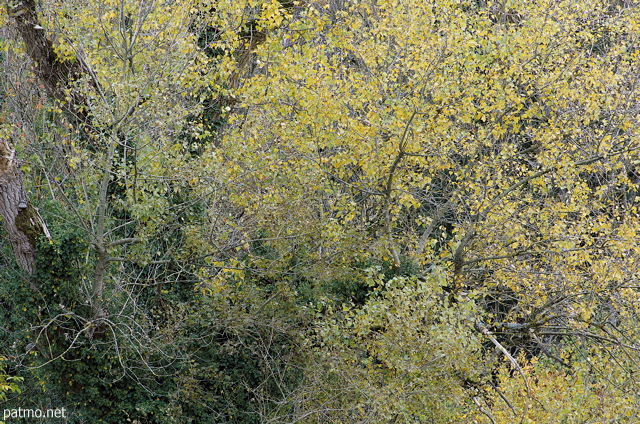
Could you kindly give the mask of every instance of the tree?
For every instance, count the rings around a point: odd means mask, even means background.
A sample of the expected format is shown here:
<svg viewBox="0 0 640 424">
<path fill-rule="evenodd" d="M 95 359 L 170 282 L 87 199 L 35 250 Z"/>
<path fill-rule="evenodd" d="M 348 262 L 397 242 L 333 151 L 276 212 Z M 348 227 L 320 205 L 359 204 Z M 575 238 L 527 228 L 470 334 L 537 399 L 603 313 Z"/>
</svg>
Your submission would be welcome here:
<svg viewBox="0 0 640 424">
<path fill-rule="evenodd" d="M 34 207 L 30 204 L 25 191 L 22 179 L 22 173 L 19 167 L 19 163 L 15 155 L 15 151 L 8 138 L 3 138 L 0 154 L 3 158 L 0 167 L 0 194 L 3 200 L 0 204 L 0 213 L 2 217 L 5 230 L 10 240 L 18 263 L 29 275 L 33 274 L 35 267 L 35 244 L 40 235 L 44 233 L 46 227 Z"/>
<path fill-rule="evenodd" d="M 5 103 L 5 157 L 2 212 L 20 264 L 34 276 L 30 295 L 16 284 L 14 298 L 3 297 L 12 326 L 21 308 L 37 324 L 35 329 L 13 326 L 4 349 L 35 341 L 42 380 L 68 399 L 92 401 L 78 413 L 115 422 L 130 419 L 157 421 L 169 408 L 187 419 L 222 421 L 346 421 L 510 420 L 539 412 L 532 399 L 552 403 L 563 372 L 579 379 L 616 364 L 615 385 L 600 376 L 581 385 L 596 412 L 600 395 L 633 404 L 637 355 L 637 153 L 638 147 L 637 8 L 625 2 L 540 2 L 296 1 L 40 2 L 28 0 L 9 7 L 9 26 L 17 30 L 40 84 L 23 102 Z M 43 226 L 24 194 L 29 188 L 51 230 L 51 240 L 42 241 Z M 28 161 L 22 176 L 12 148 Z M 578 407 L 566 399 L 551 407 Z M 45 308 L 28 307 L 37 297 Z M 80 368 L 94 364 L 94 374 Z"/>
<path fill-rule="evenodd" d="M 23 124 L 28 135 L 15 140 L 31 163 L 27 182 L 52 229 L 52 238 L 44 243 L 36 232 L 29 241 L 33 275 L 30 293 L 8 277 L 2 293 L 8 335 L 2 346 L 16 358 L 12 372 L 23 373 L 25 364 L 32 369 L 30 393 L 39 397 L 46 389 L 74 404 L 87 406 L 76 410 L 76 416 L 121 423 L 124 414 L 130 419 L 151 419 L 173 409 L 177 416 L 201 394 L 190 388 L 192 374 L 223 363 L 227 374 L 260 384 L 273 378 L 264 370 L 279 358 L 262 363 L 281 347 L 264 348 L 264 358 L 253 349 L 268 329 L 254 334 L 251 329 L 235 329 L 238 339 L 248 344 L 246 376 L 242 375 L 242 364 L 233 364 L 219 334 L 228 330 L 213 317 L 203 314 L 207 321 L 194 325 L 199 309 L 211 306 L 197 291 L 197 257 L 208 256 L 189 234 L 206 216 L 201 205 L 213 197 L 218 180 L 200 174 L 206 169 L 215 177 L 215 158 L 199 158 L 193 145 L 216 142 L 210 118 L 202 118 L 213 97 L 219 103 L 216 120 L 227 114 L 234 101 L 230 94 L 251 59 L 250 49 L 261 39 L 253 34 L 255 24 L 242 22 L 242 9 L 222 20 L 208 3 L 100 2 L 68 2 L 46 3 L 25 2 L 9 7 L 9 24 L 16 27 L 44 92 L 36 92 L 38 107 L 31 108 L 29 101 L 5 106 L 7 117 L 27 117 Z M 204 423 L 201 408 L 224 408 L 231 417 L 249 400 L 246 396 L 231 394 L 225 377 L 197 401 L 198 408 L 183 413 Z M 213 25 L 219 30 L 216 46 L 225 53 L 207 56 L 210 45 L 198 45 L 199 32 Z M 213 338 L 215 343 L 203 359 L 199 342 Z M 21 122 L 7 118 L 6 127 L 16 129 Z M 23 354 L 25 346 L 37 346 Z M 34 309 L 34 300 L 43 306 Z"/>
<path fill-rule="evenodd" d="M 338 277 L 342 268 L 377 260 L 399 273 L 404 258 L 409 258 L 428 274 L 435 265 L 448 269 L 446 284 L 450 302 L 476 302 L 484 311 L 469 321 L 515 361 L 518 352 L 547 356 L 563 363 L 563 348 L 582 339 L 588 348 L 610 353 L 610 346 L 627 346 L 626 354 L 635 358 L 636 298 L 637 155 L 638 101 L 635 47 L 638 10 L 627 3 L 535 2 L 439 2 L 435 5 L 410 1 L 391 2 L 315 2 L 257 49 L 260 69 L 238 94 L 244 111 L 223 143 L 230 158 L 228 168 L 238 188 L 239 203 L 272 241 L 270 266 L 302 261 L 296 257 L 301 251 L 313 253 L 305 257 L 317 284 Z M 622 367 L 632 385 L 631 368 Z M 496 358 L 488 354 L 483 360 L 489 365 Z M 266 258 L 256 255 L 258 267 Z"/>
</svg>

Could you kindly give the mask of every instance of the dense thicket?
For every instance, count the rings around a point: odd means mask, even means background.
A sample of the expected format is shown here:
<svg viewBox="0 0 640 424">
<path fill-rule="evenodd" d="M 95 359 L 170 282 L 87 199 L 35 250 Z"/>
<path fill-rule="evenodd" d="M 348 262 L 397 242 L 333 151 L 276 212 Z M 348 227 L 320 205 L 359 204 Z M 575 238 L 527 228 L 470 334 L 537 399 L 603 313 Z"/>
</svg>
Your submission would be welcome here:
<svg viewBox="0 0 640 424">
<path fill-rule="evenodd" d="M 2 22 L 0 206 L 6 237 L 0 248 L 0 404 L 4 408 L 67 408 L 69 423 L 274 423 L 627 422 L 638 409 L 638 224 L 639 8 L 631 2 L 608 0 L 534 1 L 353 1 L 211 0 L 133 1 L 26 0 L 7 3 Z"/>
</svg>

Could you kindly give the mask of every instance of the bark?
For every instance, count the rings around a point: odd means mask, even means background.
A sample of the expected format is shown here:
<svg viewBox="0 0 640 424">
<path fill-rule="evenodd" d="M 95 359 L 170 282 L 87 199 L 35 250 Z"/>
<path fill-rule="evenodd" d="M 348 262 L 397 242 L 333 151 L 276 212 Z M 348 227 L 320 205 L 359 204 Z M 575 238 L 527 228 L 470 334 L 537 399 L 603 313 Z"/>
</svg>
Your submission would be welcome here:
<svg viewBox="0 0 640 424">
<path fill-rule="evenodd" d="M 66 60 L 58 56 L 53 48 L 51 40 L 47 37 L 45 29 L 39 24 L 35 0 L 20 0 L 16 2 L 6 1 L 9 16 L 14 19 L 18 31 L 24 43 L 26 51 L 32 61 L 35 72 L 38 77 L 44 84 L 48 96 L 64 105 L 70 115 L 83 130 L 87 130 L 86 126 L 90 126 L 90 118 L 87 113 L 86 100 L 77 90 L 70 90 L 71 84 L 85 74 L 92 75 L 85 63 L 80 57 L 70 60 Z M 91 83 L 95 84 L 93 78 Z"/>
<path fill-rule="evenodd" d="M 27 53 L 32 61 L 35 74 L 44 85 L 48 96 L 63 106 L 68 116 L 84 134 L 95 134 L 87 100 L 80 90 L 74 89 L 74 83 L 84 76 L 88 76 L 89 84 L 99 91 L 99 82 L 89 66 L 80 56 L 72 59 L 65 59 L 56 54 L 52 42 L 47 36 L 47 30 L 41 26 L 38 17 L 36 0 L 7 0 L 5 4 L 9 15 L 15 22 L 15 26 L 21 37 Z M 46 227 L 37 225 L 42 222 L 35 209 L 30 206 L 25 194 L 19 169 L 14 160 L 14 152 L 8 143 L 4 143 L 2 155 L 7 158 L 0 180 L 0 209 L 16 255 L 21 266 L 31 274 L 35 269 L 35 242 Z M 94 247 L 99 260 L 95 271 L 92 301 L 92 310 L 94 318 L 104 316 L 102 300 L 108 263 L 110 259 L 107 253 L 108 242 L 104 239 L 107 199 L 106 195 L 113 164 L 114 151 L 108 151 L 109 158 L 102 186 L 98 215 L 98 224 L 94 236 Z M 257 45 L 265 41 L 265 34 L 255 29 L 255 22 L 249 22 L 240 34 L 243 41 L 237 52 L 238 69 L 231 77 L 229 82 L 232 87 L 238 87 L 243 76 L 251 71 L 254 57 L 253 51 Z M 230 97 L 224 97 L 219 100 L 222 106 L 233 106 L 236 100 Z"/>
<path fill-rule="evenodd" d="M 22 176 L 14 149 L 8 139 L 4 138 L 0 140 L 0 214 L 3 220 L 3 224 L 13 249 L 18 265 L 30 275 L 34 274 L 36 267 L 35 247 L 37 241 L 42 234 L 48 235 L 48 231 L 37 211 L 29 202 L 23 185 Z M 26 50 L 33 62 L 36 73 L 45 84 L 48 94 L 55 99 L 62 100 L 65 96 L 65 91 L 70 75 L 78 75 L 79 65 L 75 62 L 57 60 L 51 41 L 46 38 L 43 28 L 38 24 L 35 0 L 20 0 L 6 3 L 8 14 L 16 21 L 16 27 L 24 42 Z M 83 116 L 75 111 L 74 115 L 78 117 Z M 33 281 L 30 288 L 35 289 Z"/>
<path fill-rule="evenodd" d="M 15 156 L 15 151 L 7 139 L 0 139 L 0 214 L 3 220 L 3 224 L 15 254 L 17 262 L 22 269 L 26 271 L 29 275 L 33 275 L 35 268 L 35 249 L 36 243 L 41 234 L 48 234 L 45 226 L 36 209 L 30 205 L 23 185 L 22 174 Z"/>
<path fill-rule="evenodd" d="M 68 110 L 76 121 L 88 122 L 87 108 L 82 107 L 85 103 L 75 94 L 69 92 L 70 83 L 82 76 L 82 62 L 78 60 L 62 60 L 56 55 L 51 41 L 47 38 L 44 30 L 38 22 L 35 0 L 19 0 L 15 2 L 9 1 L 5 3 L 9 16 L 13 18 L 25 46 L 26 51 L 32 60 L 35 73 L 44 84 L 49 96 L 66 105 Z M 19 162 L 15 156 L 15 151 L 8 139 L 0 139 L 0 214 L 19 266 L 32 276 L 35 271 L 35 249 L 38 238 L 43 234 L 50 236 L 35 207 L 30 205 L 23 185 Z"/>
<path fill-rule="evenodd" d="M 91 315 L 92 319 L 97 319 L 102 318 L 107 314 L 103 307 L 103 296 L 105 285 L 105 279 L 107 271 L 107 265 L 109 261 L 109 256 L 107 252 L 104 248 L 100 247 L 97 250 L 98 258 L 98 262 L 95 269 L 94 275 L 94 279 L 91 302 Z"/>
<path fill-rule="evenodd" d="M 95 241 L 94 245 L 98 258 L 98 262 L 95 269 L 91 305 L 93 319 L 103 318 L 106 314 L 103 308 L 103 296 L 107 271 L 107 265 L 109 261 L 109 256 L 107 252 L 107 245 L 104 236 L 106 232 L 105 224 L 107 216 L 108 192 L 109 184 L 111 177 L 113 163 L 117 142 L 117 130 L 114 130 L 113 139 L 114 142 L 110 144 L 105 165 L 105 172 L 101 184 L 95 232 Z"/>
</svg>

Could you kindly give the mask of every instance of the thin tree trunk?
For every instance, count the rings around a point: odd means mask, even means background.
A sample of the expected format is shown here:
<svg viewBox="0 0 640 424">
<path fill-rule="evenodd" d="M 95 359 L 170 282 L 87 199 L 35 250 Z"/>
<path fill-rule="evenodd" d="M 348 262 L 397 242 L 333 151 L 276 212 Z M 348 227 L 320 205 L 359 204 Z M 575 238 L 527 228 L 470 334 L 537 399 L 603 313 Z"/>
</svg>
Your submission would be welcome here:
<svg viewBox="0 0 640 424">
<path fill-rule="evenodd" d="M 91 303 L 93 319 L 102 318 L 105 314 L 103 307 L 103 296 L 105 285 L 105 281 L 109 259 L 105 238 L 106 229 L 105 222 L 107 217 L 108 193 L 109 183 L 111 179 L 113 163 L 117 142 L 116 129 L 114 132 L 112 142 L 108 149 L 103 178 L 101 184 L 97 214 L 97 219 L 95 231 L 95 248 L 98 258 L 98 262 L 95 270 Z"/>
</svg>

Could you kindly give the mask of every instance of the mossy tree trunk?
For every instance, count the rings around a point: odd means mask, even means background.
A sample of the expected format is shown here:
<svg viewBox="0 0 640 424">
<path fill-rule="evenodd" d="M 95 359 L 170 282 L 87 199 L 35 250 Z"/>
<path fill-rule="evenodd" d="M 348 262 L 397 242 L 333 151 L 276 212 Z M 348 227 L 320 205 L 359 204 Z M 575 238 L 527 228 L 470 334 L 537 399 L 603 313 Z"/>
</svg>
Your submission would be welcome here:
<svg viewBox="0 0 640 424">
<path fill-rule="evenodd" d="M 36 209 L 30 204 L 23 185 L 22 176 L 15 150 L 8 139 L 1 139 L 0 144 L 0 214 L 18 263 L 30 276 L 35 272 L 35 244 L 42 233 L 47 234 L 47 230 Z M 23 0 L 16 2 L 5 2 L 9 16 L 15 21 L 16 28 L 24 42 L 26 50 L 33 62 L 36 73 L 44 84 L 49 95 L 59 101 L 63 100 L 70 81 L 80 75 L 81 67 L 78 61 L 61 60 L 55 53 L 51 41 L 47 38 L 43 29 L 38 23 L 35 0 Z M 78 119 L 87 118 L 76 112 L 72 107 L 71 113 Z M 73 101 L 72 106 L 77 106 Z"/>
<path fill-rule="evenodd" d="M 21 169 L 15 156 L 15 152 L 8 139 L 0 139 L 0 213 L 2 217 L 4 226 L 13 249 L 19 266 L 31 276 L 35 270 L 35 245 L 40 235 L 47 231 L 37 211 L 29 202 L 23 185 Z"/>
</svg>

